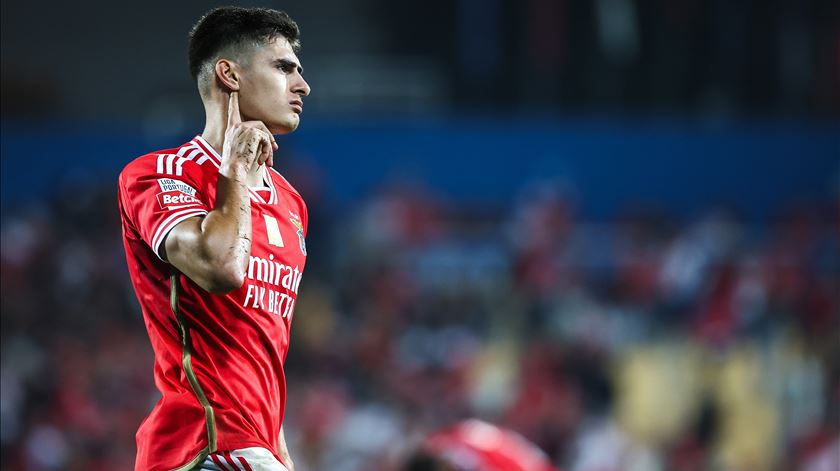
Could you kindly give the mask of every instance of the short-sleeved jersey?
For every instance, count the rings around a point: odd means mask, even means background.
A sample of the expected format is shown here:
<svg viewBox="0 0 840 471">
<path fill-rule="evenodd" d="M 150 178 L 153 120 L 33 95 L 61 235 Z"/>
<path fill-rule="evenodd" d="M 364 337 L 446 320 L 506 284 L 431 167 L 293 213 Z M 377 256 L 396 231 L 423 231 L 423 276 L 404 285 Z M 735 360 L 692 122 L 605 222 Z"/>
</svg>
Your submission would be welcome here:
<svg viewBox="0 0 840 471">
<path fill-rule="evenodd" d="M 432 434 L 423 442 L 422 449 L 452 465 L 457 469 L 489 471 L 557 471 L 543 451 L 517 433 L 476 419 L 468 419 Z"/>
<path fill-rule="evenodd" d="M 172 227 L 190 217 L 201 217 L 214 209 L 220 156 L 200 135 L 182 146 L 141 156 L 126 166 L 120 175 L 118 196 L 128 268 L 155 355 L 154 381 L 163 396 L 137 430 L 136 470 L 150 471 L 190 469 L 212 452 L 262 446 L 277 455 L 279 433 L 284 413 L 286 388 L 283 366 L 288 350 L 290 327 L 306 257 L 307 209 L 299 193 L 274 169 L 265 169 L 262 189 L 250 189 L 252 238 L 247 276 L 242 287 L 222 296 L 204 290 L 160 257 L 162 245 Z"/>
</svg>

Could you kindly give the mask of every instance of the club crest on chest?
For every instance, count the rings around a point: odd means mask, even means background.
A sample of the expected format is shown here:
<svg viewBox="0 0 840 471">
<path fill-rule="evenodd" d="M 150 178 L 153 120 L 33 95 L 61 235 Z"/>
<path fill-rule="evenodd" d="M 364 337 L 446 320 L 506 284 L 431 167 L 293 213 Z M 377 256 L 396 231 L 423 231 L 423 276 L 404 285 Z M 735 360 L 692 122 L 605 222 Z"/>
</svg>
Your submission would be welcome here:
<svg viewBox="0 0 840 471">
<path fill-rule="evenodd" d="M 303 255 L 307 257 L 307 253 L 305 241 L 304 230 L 303 225 L 299 216 L 291 211 L 289 211 L 290 215 L 291 215 L 289 219 L 293 225 L 297 228 L 297 233 L 299 240 L 300 249 Z"/>
</svg>

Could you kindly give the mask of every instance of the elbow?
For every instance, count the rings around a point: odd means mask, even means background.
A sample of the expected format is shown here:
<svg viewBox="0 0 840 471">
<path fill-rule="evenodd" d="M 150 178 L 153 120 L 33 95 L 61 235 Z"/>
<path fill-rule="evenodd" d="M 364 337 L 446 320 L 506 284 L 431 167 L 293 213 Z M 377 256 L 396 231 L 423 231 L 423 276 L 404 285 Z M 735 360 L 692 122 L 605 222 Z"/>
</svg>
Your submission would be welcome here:
<svg viewBox="0 0 840 471">
<path fill-rule="evenodd" d="M 209 292 L 219 295 L 223 295 L 239 289 L 244 284 L 245 276 L 245 272 L 242 267 L 234 266 L 222 266 L 215 270 L 212 277 L 208 281 L 206 288 Z"/>
</svg>

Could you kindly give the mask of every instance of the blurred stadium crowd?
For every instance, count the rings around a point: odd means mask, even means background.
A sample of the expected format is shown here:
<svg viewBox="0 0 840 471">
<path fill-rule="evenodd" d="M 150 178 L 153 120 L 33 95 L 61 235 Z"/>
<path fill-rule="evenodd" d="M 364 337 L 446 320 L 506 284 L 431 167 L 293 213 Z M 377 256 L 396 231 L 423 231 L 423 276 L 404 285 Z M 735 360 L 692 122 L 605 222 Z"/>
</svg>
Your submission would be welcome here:
<svg viewBox="0 0 840 471">
<path fill-rule="evenodd" d="M 595 220 L 579 211 L 574 195 L 551 183 L 524 183 L 515 202 L 492 208 L 442 202 L 427 191 L 397 182 L 344 209 L 319 196 L 315 173 L 289 176 L 310 205 L 308 260 L 297 305 L 288 360 L 287 440 L 299 471 L 396 470 L 426 434 L 463 418 L 477 417 L 518 431 L 538 445 L 565 471 L 694 471 L 840 471 L 840 252 L 838 207 L 788 207 L 768 219 L 752 220 L 718 207 L 701 214 L 670 213 L 628 202 L 619 216 Z M 436 117 L 477 112 L 473 126 L 483 131 L 485 113 L 498 113 L 506 122 L 543 113 L 581 117 L 606 113 L 634 123 L 652 114 L 667 122 L 708 121 L 704 137 L 744 116 L 798 121 L 742 131 L 758 140 L 792 128 L 791 136 L 757 147 L 726 138 L 682 169 L 688 173 L 713 159 L 731 160 L 728 174 L 765 189 L 755 205 L 776 189 L 746 157 L 767 158 L 759 149 L 779 146 L 771 166 L 797 184 L 810 181 L 806 127 L 835 129 L 840 105 L 840 3 L 829 0 L 515 0 L 344 1 L 264 2 L 289 11 L 304 31 L 302 59 L 314 91 L 306 112 L 361 127 L 325 138 L 315 130 L 308 139 L 369 153 L 367 141 L 388 138 L 381 159 L 358 167 L 341 151 L 342 171 L 366 173 L 386 159 L 400 162 L 402 175 L 431 167 L 414 165 L 399 134 L 375 134 L 363 118 L 409 115 Z M 18 205 L 2 204 L 0 297 L 0 471 L 96 471 L 133 469 L 136 429 L 158 398 L 152 375 L 152 351 L 126 271 L 113 180 L 64 186 L 46 199 L 38 192 L 57 173 L 102 175 L 113 169 L 115 149 L 190 132 L 205 116 L 185 67 L 185 34 L 208 4 L 197 0 L 143 4 L 97 0 L 86 2 L 3 2 L 2 80 L 3 188 L 17 187 Z M 611 147 L 585 144 L 604 140 L 599 132 L 563 147 L 578 157 L 582 149 L 618 160 L 655 154 L 685 156 L 696 142 L 672 131 L 644 141 L 635 134 Z M 440 143 L 422 135 L 435 151 L 459 142 L 483 166 L 504 173 L 461 134 Z M 548 161 L 561 153 L 547 137 L 527 158 Z M 96 130 L 87 143 L 73 133 L 86 118 Z M 812 147 L 824 160 L 838 145 L 822 139 Z M 137 140 L 110 131 L 116 122 L 126 122 Z M 797 185 L 782 185 L 777 195 L 800 190 Z M 668 172 L 654 167 L 641 169 L 663 177 Z"/>
<path fill-rule="evenodd" d="M 298 470 L 395 470 L 426 433 L 465 417 L 477 417 L 514 429 L 541 446 L 561 469 L 579 471 L 644 470 L 837 470 L 840 447 L 840 301 L 840 270 L 837 229 L 811 208 L 785 209 L 772 221 L 756 225 L 723 210 L 684 220 L 628 204 L 620 218 L 592 223 L 576 213 L 573 199 L 553 185 L 532 183 L 510 207 L 496 212 L 443 204 L 421 191 L 396 184 L 381 190 L 354 209 L 337 213 L 310 193 L 310 255 L 296 311 L 288 364 L 287 436 Z M 63 189 L 51 201 L 4 213 L 2 224 L 2 367 L 0 402 L 3 470 L 100 470 L 133 469 L 135 429 L 159 397 L 152 382 L 152 354 L 124 263 L 113 186 Z"/>
</svg>

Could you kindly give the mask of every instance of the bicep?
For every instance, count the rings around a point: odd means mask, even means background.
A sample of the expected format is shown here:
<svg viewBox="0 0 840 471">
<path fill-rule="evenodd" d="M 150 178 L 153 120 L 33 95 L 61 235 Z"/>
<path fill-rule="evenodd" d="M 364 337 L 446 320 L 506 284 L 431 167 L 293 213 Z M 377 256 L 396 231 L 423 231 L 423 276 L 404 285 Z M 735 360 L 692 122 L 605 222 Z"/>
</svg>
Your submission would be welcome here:
<svg viewBox="0 0 840 471">
<path fill-rule="evenodd" d="M 167 249 L 163 242 L 174 228 L 189 220 L 206 215 L 210 212 L 210 207 L 199 191 L 200 183 L 197 177 L 185 174 L 176 179 L 171 176 L 153 172 L 150 161 L 140 161 L 131 165 L 120 175 L 120 204 L 126 218 L 138 235 L 156 255 L 162 258 Z"/>
<path fill-rule="evenodd" d="M 162 244 L 161 257 L 202 288 L 212 293 L 221 294 L 227 293 L 240 287 L 244 280 L 244 273 L 242 268 L 233 257 L 229 256 L 230 251 L 225 249 L 229 243 L 226 237 L 219 235 L 220 227 L 218 217 L 213 228 L 208 228 L 208 218 L 213 218 L 213 212 L 208 215 L 188 218 L 177 224 L 169 233 Z"/>
<path fill-rule="evenodd" d="M 207 288 L 209 277 L 211 271 L 203 241 L 202 225 L 205 215 L 186 219 L 172 228 L 161 245 L 161 257 L 181 272 L 201 286 Z"/>
</svg>

